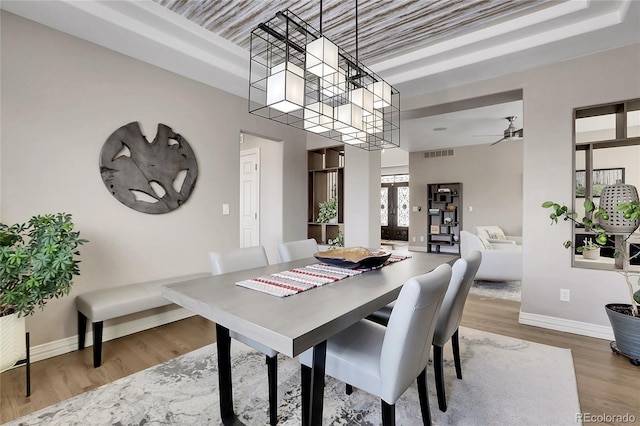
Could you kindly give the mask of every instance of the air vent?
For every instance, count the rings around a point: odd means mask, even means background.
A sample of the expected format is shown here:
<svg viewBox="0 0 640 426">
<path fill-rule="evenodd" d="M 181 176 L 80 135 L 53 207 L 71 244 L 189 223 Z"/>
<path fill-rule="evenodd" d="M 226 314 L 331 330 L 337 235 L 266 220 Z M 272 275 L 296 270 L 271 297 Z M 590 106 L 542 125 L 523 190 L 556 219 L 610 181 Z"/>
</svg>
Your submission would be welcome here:
<svg viewBox="0 0 640 426">
<path fill-rule="evenodd" d="M 424 152 L 424 158 L 433 158 L 442 157 L 453 156 L 454 154 L 454 150 L 452 149 L 447 149 L 445 150 L 440 150 L 428 151 Z"/>
</svg>

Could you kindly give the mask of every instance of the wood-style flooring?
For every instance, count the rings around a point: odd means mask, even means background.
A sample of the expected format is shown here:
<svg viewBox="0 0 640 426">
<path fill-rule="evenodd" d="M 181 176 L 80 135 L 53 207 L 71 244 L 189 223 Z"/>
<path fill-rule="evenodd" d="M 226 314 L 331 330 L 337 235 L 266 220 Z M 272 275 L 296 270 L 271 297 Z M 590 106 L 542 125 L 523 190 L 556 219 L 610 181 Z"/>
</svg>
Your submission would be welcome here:
<svg viewBox="0 0 640 426">
<path fill-rule="evenodd" d="M 25 397 L 25 367 L 16 368 L 0 374 L 0 423 L 6 422 L 173 358 L 215 341 L 215 326 L 199 316 L 184 320 L 107 342 L 103 346 L 103 365 L 95 370 L 92 365 L 92 350 L 76 351 L 32 364 L 32 394 L 30 398 Z M 518 324 L 519 303 L 470 295 L 465 310 L 462 322 L 464 326 L 572 350 L 575 366 L 581 410 L 592 415 L 633 415 L 640 424 L 640 367 L 635 367 L 625 358 L 612 353 L 607 341 Z M 598 424 L 625 424 L 622 422 L 606 421 Z M 444 351 L 451 350 L 448 344 Z"/>
</svg>

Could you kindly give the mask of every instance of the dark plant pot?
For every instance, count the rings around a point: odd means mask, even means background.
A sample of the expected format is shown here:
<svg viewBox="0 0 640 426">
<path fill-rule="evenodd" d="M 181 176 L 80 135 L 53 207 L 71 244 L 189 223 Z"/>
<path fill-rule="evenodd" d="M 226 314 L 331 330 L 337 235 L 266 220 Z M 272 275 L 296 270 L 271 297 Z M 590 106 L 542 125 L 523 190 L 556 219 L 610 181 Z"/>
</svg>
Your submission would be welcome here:
<svg viewBox="0 0 640 426">
<path fill-rule="evenodd" d="M 624 354 L 632 358 L 640 359 L 640 317 L 635 317 L 630 314 L 631 310 L 631 305 L 627 304 L 606 304 L 606 311 L 613 329 L 617 347 Z M 613 309 L 626 309 L 628 310 L 629 314 L 619 312 Z"/>
</svg>

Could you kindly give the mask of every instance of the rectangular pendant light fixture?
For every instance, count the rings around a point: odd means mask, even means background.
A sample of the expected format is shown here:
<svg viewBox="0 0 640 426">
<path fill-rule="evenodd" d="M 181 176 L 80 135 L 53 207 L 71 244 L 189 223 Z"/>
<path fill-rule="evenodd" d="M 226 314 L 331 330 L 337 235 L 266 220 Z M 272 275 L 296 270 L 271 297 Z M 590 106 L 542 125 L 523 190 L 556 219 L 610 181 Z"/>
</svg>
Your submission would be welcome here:
<svg viewBox="0 0 640 426">
<path fill-rule="evenodd" d="M 333 118 L 334 110 L 331 106 L 321 102 L 317 102 L 307 106 L 304 110 L 304 129 L 314 133 L 319 133 L 332 130 L 334 125 L 334 120 Z"/>
<path fill-rule="evenodd" d="M 331 74 L 338 72 L 338 49 L 336 45 L 324 37 L 321 37 L 306 45 L 306 70 L 320 77 L 324 77 Z"/>
<path fill-rule="evenodd" d="M 373 93 L 365 88 L 358 88 L 351 91 L 351 102 L 358 106 L 362 109 L 363 116 L 371 115 L 374 111 L 374 97 Z"/>
<path fill-rule="evenodd" d="M 374 100 L 373 102 L 374 108 L 379 109 L 384 108 L 390 106 L 391 102 L 391 86 L 387 83 L 383 81 L 378 81 L 368 85 L 368 89 L 372 92 L 374 96 Z"/>
<path fill-rule="evenodd" d="M 301 68 L 289 62 L 284 62 L 272 68 L 271 74 L 267 80 L 267 105 L 282 112 L 288 113 L 303 108 L 304 104 L 304 73 Z"/>
<path fill-rule="evenodd" d="M 326 36 L 289 10 L 276 13 L 275 17 L 257 26 L 251 33 L 250 61 L 249 108 L 250 113 L 332 139 L 340 143 L 346 143 L 367 150 L 378 150 L 400 146 L 400 93 L 357 59 L 334 43 Z"/>
</svg>

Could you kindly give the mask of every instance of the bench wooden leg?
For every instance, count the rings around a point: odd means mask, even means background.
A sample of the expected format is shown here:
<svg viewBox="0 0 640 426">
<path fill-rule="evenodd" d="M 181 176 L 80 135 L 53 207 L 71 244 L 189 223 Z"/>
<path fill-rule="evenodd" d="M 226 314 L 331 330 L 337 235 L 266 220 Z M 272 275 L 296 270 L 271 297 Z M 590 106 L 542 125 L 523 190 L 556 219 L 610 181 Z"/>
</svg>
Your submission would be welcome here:
<svg viewBox="0 0 640 426">
<path fill-rule="evenodd" d="M 87 322 L 87 317 L 79 311 L 77 313 L 78 342 L 78 350 L 81 350 L 85 348 L 85 342 Z"/>
<path fill-rule="evenodd" d="M 94 368 L 100 367 L 101 365 L 102 336 L 103 334 L 103 322 L 102 321 L 98 322 L 92 322 L 93 334 L 93 352 Z"/>
</svg>

